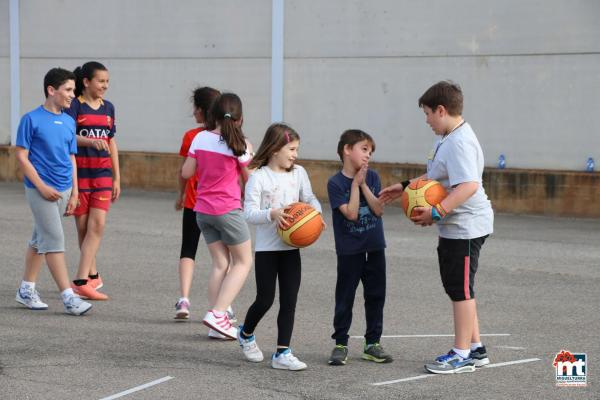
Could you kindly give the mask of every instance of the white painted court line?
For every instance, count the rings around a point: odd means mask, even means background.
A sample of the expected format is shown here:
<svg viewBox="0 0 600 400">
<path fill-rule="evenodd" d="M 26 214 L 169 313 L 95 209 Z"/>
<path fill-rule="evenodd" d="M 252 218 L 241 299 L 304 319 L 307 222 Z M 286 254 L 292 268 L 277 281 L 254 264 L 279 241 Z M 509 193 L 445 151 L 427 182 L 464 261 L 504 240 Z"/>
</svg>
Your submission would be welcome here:
<svg viewBox="0 0 600 400">
<path fill-rule="evenodd" d="M 512 350 L 523 350 L 527 349 L 525 347 L 509 346 L 491 346 L 491 347 L 507 349 Z"/>
<path fill-rule="evenodd" d="M 152 386 L 154 386 L 172 379 L 174 378 L 170 376 L 164 377 L 151 382 L 138 386 L 116 394 L 100 399 L 101 400 L 111 400 L 123 397 L 132 393 L 143 390 Z"/>
<path fill-rule="evenodd" d="M 454 334 L 416 334 L 414 335 L 382 335 L 381 338 L 417 338 L 438 337 L 454 337 Z M 480 334 L 480 336 L 488 337 L 495 336 L 511 336 L 507 333 L 494 333 L 492 334 Z M 363 339 L 365 336 L 350 336 L 351 338 L 356 339 Z"/>
<path fill-rule="evenodd" d="M 420 375 L 406 378 L 389 381 L 379 382 L 373 383 L 369 385 L 376 386 L 381 386 L 410 381 L 424 379 L 429 377 L 440 376 L 442 375 L 438 374 L 423 374 L 425 375 Z M 493 364 L 489 364 L 481 368 L 491 368 L 500 367 L 519 364 L 537 361 L 541 360 L 538 358 L 532 358 L 530 359 L 525 359 L 512 361 Z"/>
</svg>

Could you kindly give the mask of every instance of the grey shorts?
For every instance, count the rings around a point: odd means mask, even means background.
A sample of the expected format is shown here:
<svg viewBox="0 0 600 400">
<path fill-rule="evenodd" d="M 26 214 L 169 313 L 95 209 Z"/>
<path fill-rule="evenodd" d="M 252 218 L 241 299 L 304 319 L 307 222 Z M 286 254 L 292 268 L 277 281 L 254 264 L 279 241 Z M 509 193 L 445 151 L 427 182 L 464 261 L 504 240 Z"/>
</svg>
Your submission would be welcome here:
<svg viewBox="0 0 600 400">
<path fill-rule="evenodd" d="M 243 243 L 250 239 L 250 233 L 246 222 L 240 209 L 236 209 L 222 215 L 210 215 L 197 212 L 196 217 L 198 225 L 204 236 L 206 243 L 210 244 L 217 241 L 221 241 L 226 245 L 231 246 Z"/>
<path fill-rule="evenodd" d="M 65 212 L 67 204 L 71 194 L 71 188 L 61 193 L 62 198 L 55 202 L 49 201 L 43 198 L 37 189 L 26 188 L 25 194 L 33 215 L 34 225 L 32 237 L 28 244 L 32 248 L 36 249 L 38 254 L 61 252 L 65 252 L 64 235 L 62 224 L 62 218 Z"/>
</svg>

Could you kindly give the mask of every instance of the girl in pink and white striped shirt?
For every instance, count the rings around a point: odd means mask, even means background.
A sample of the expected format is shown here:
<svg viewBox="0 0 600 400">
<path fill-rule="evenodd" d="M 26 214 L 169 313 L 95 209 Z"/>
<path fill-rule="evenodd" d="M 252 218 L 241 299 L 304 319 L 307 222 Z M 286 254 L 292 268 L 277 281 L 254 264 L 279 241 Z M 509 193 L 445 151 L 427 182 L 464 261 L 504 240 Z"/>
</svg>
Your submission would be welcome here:
<svg viewBox="0 0 600 400">
<path fill-rule="evenodd" d="M 212 260 L 212 269 L 209 277 L 208 290 L 209 310 L 203 321 L 206 326 L 233 340 L 237 337 L 237 329 L 230 322 L 226 311 L 241 289 L 251 268 L 252 254 L 249 230 L 241 209 L 241 189 L 239 183 L 240 176 L 247 177 L 247 166 L 251 160 L 251 145 L 246 140 L 241 128 L 243 119 L 241 98 L 232 93 L 225 93 L 218 97 L 209 112 L 206 131 L 201 135 L 197 135 L 191 144 L 187 158 L 182 168 L 182 177 L 187 179 L 196 174 L 198 180 L 197 189 L 197 196 L 195 208 L 198 224 L 204 235 Z M 228 273 L 230 259 L 231 265 Z"/>
</svg>

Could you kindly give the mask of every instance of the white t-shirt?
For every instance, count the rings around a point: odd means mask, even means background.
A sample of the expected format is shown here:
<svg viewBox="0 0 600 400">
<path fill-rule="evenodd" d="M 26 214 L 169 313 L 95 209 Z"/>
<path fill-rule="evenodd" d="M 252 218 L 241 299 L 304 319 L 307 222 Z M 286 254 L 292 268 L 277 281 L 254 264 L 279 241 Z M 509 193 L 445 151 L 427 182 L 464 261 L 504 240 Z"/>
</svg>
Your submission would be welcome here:
<svg viewBox="0 0 600 400">
<path fill-rule="evenodd" d="M 493 221 L 494 217 L 492 208 L 482 184 L 482 177 L 484 166 L 484 156 L 480 145 L 469 123 L 465 123 L 444 138 L 437 140 L 428 159 L 427 170 L 427 177 L 441 183 L 450 193 L 456 185 L 466 182 L 479 182 L 479 187 L 475 194 L 464 203 L 457 207 L 444 218 L 436 223 L 440 237 L 455 239 L 471 239 L 491 234 L 493 230 Z"/>
<path fill-rule="evenodd" d="M 256 225 L 255 251 L 270 251 L 291 250 L 296 249 L 284 243 L 278 235 L 276 222 L 270 219 L 270 209 L 281 208 L 298 201 L 308 203 L 318 211 L 322 212 L 321 205 L 312 190 L 306 169 L 296 164 L 291 172 L 275 172 L 267 166 L 261 167 L 251 174 L 245 187 L 244 216 L 248 223 Z"/>
</svg>

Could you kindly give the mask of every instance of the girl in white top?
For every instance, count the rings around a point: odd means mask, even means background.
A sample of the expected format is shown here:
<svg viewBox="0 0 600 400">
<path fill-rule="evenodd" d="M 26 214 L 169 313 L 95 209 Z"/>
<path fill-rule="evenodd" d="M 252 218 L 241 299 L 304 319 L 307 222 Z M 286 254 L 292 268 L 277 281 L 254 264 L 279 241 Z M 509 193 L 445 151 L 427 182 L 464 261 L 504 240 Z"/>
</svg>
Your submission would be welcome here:
<svg viewBox="0 0 600 400">
<path fill-rule="evenodd" d="M 313 193 L 309 179 L 305 169 L 294 163 L 297 157 L 300 140 L 299 135 L 291 127 L 277 122 L 269 127 L 257 152 L 249 167 L 257 169 L 250 177 L 246 185 L 244 207 L 244 216 L 249 223 L 256 225 L 255 254 L 255 270 L 257 293 L 255 302 L 251 305 L 247 313 L 244 324 L 239 327 L 238 339 L 248 361 L 257 362 L 263 361 L 263 355 L 257 345 L 253 332 L 261 319 L 273 304 L 277 280 L 279 280 L 280 308 L 277 321 L 278 327 L 277 351 L 272 356 L 271 364 L 274 369 L 301 370 L 308 367 L 293 355 L 289 347 L 293 328 L 296 304 L 301 278 L 301 262 L 299 250 L 284 243 L 276 232 L 277 226 L 286 227 L 286 207 L 295 202 L 301 201 L 309 204 L 321 213 L 321 205 Z"/>
</svg>

